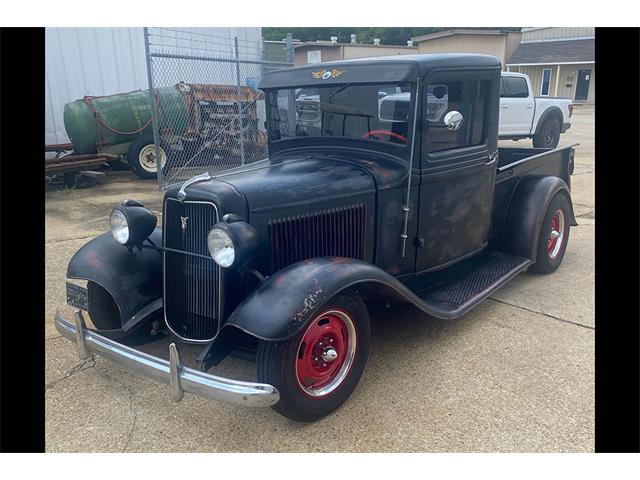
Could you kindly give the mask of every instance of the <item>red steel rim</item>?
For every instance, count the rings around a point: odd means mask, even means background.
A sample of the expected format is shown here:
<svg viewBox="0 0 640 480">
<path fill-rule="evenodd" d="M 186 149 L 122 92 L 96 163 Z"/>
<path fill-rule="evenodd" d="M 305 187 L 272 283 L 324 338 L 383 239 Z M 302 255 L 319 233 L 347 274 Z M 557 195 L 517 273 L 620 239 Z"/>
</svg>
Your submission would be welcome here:
<svg viewBox="0 0 640 480">
<path fill-rule="evenodd" d="M 551 227 L 548 242 L 548 254 L 551 259 L 555 259 L 560 251 L 564 236 L 564 215 L 561 209 L 558 209 L 551 218 Z"/>
<path fill-rule="evenodd" d="M 345 380 L 354 361 L 357 341 L 355 325 L 351 317 L 347 312 L 337 309 L 332 309 L 323 312 L 314 318 L 307 327 L 297 348 L 297 357 L 295 363 L 295 373 L 298 386 L 305 395 L 312 398 L 324 397 L 335 391 Z"/>
</svg>

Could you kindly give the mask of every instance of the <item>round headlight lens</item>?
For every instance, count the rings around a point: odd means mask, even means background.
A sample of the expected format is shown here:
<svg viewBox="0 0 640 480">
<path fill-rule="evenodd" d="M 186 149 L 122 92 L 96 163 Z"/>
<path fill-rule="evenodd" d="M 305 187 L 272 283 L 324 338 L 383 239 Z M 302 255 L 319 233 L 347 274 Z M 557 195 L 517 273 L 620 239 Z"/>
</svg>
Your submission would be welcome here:
<svg viewBox="0 0 640 480">
<path fill-rule="evenodd" d="M 233 241 L 228 233 L 223 228 L 215 227 L 209 232 L 207 241 L 210 254 L 216 263 L 223 268 L 227 268 L 233 265 L 235 258 L 235 247 Z"/>
<path fill-rule="evenodd" d="M 127 243 L 129 239 L 129 227 L 125 215 L 119 210 L 116 209 L 111 212 L 110 218 L 111 232 L 116 241 L 123 245 Z"/>
</svg>

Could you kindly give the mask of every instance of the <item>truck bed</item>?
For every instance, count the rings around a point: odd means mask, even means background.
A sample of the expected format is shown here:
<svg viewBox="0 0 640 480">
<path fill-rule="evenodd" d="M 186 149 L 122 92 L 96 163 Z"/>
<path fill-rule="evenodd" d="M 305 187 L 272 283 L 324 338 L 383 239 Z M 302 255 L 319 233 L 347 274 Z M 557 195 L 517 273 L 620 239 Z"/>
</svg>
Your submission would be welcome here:
<svg viewBox="0 0 640 480">
<path fill-rule="evenodd" d="M 499 175 L 505 171 L 509 175 L 521 175 L 534 172 L 538 174 L 555 174 L 566 181 L 568 183 L 569 177 L 573 172 L 573 159 L 574 151 L 573 147 L 577 144 L 561 147 L 555 149 L 543 148 L 519 148 L 503 147 L 498 149 L 498 161 L 497 166 L 498 176 L 497 181 L 506 175 Z"/>
</svg>

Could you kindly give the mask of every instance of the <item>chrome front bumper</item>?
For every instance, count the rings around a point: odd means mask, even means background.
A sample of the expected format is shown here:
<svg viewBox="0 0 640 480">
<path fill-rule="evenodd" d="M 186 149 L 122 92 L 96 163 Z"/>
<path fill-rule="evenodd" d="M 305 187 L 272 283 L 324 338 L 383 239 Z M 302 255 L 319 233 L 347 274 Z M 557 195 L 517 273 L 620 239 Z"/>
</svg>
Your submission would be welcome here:
<svg viewBox="0 0 640 480">
<path fill-rule="evenodd" d="M 216 376 L 183 366 L 175 343 L 169 344 L 169 361 L 145 353 L 114 341 L 87 329 L 81 311 L 77 309 L 74 315 L 75 322 L 71 323 L 56 312 L 55 319 L 55 327 L 61 335 L 76 342 L 78 354 L 81 360 L 89 358 L 89 352 L 94 352 L 120 364 L 170 386 L 171 399 L 177 402 L 183 398 L 184 392 L 236 405 L 255 407 L 266 407 L 274 405 L 279 399 L 279 391 L 274 387 L 267 384 L 239 381 Z"/>
</svg>

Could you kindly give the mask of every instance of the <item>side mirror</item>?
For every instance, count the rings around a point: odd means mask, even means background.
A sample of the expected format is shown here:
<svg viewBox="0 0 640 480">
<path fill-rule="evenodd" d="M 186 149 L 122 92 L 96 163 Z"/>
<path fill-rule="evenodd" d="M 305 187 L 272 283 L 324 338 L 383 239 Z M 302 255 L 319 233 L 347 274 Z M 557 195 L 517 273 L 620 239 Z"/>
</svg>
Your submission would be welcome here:
<svg viewBox="0 0 640 480">
<path fill-rule="evenodd" d="M 461 127 L 463 120 L 463 115 L 459 112 L 454 110 L 447 113 L 444 117 L 444 123 L 447 129 L 454 131 L 459 129 Z"/>
<path fill-rule="evenodd" d="M 381 99 L 387 96 L 388 95 L 387 92 L 382 91 L 378 91 L 378 99 Z"/>
</svg>

